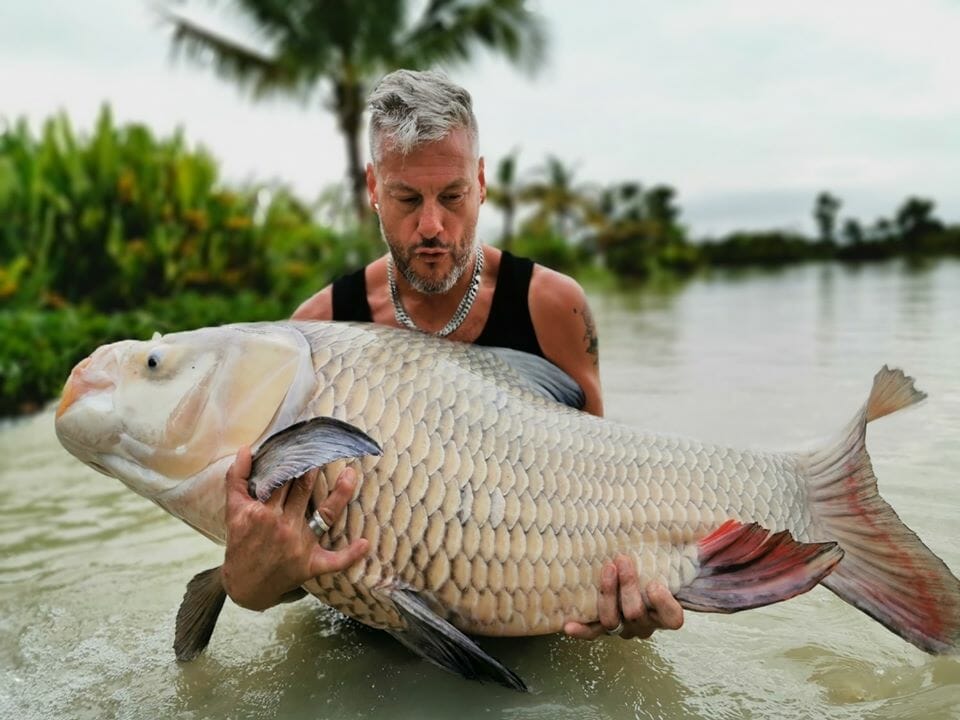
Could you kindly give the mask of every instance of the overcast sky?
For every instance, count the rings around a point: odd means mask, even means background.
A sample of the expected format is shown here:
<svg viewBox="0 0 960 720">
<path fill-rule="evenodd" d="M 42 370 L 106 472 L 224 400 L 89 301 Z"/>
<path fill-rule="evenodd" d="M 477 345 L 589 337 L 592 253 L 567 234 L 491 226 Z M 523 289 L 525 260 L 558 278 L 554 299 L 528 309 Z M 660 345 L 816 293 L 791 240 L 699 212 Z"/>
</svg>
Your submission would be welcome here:
<svg viewBox="0 0 960 720">
<path fill-rule="evenodd" d="M 491 58 L 447 72 L 472 92 L 481 128 L 481 149 L 491 167 L 512 148 L 520 148 L 521 169 L 533 170 L 551 152 L 575 167 L 579 181 L 604 184 L 625 180 L 670 184 L 677 188 L 685 222 L 697 237 L 738 228 L 790 228 L 812 231 L 811 210 L 815 194 L 826 188 L 845 201 L 841 213 L 868 222 L 892 213 L 909 193 L 933 198 L 941 219 L 960 222 L 960 31 L 960 3 L 956 0 L 592 0 L 539 0 L 550 34 L 549 64 L 532 79 Z M 308 199 L 344 176 L 344 151 L 331 117 L 318 106 L 279 101 L 256 105 L 208 71 L 170 59 L 168 33 L 144 0 L 1 0 L 0 5 L 0 119 L 25 116 L 36 122 L 63 108 L 80 128 L 89 129 L 102 101 L 110 102 L 119 121 L 138 120 L 163 133 L 182 125 L 190 141 L 205 144 L 221 161 L 225 176 L 233 180 L 283 180 Z M 494 210 L 487 209 L 487 228 L 498 228 Z"/>
</svg>

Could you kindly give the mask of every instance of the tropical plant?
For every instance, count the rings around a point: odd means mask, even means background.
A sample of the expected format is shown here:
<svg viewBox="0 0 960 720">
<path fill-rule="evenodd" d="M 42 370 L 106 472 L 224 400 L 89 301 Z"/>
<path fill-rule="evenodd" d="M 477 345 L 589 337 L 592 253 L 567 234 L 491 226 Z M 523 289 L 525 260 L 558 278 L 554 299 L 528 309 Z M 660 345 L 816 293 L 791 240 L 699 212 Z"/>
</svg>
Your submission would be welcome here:
<svg viewBox="0 0 960 720">
<path fill-rule="evenodd" d="M 944 229 L 943 223 L 933 215 L 935 204 L 932 200 L 916 197 L 908 197 L 898 210 L 894 221 L 904 248 L 908 253 L 922 250 L 924 242 L 929 236 L 941 233 Z"/>
<path fill-rule="evenodd" d="M 517 167 L 518 151 L 515 149 L 508 155 L 500 160 L 497 166 L 493 183 L 487 182 L 487 199 L 503 214 L 503 228 L 500 240 L 500 247 L 505 250 L 511 250 L 515 232 L 516 213 L 522 200 L 522 189 L 518 182 Z"/>
<path fill-rule="evenodd" d="M 618 275 L 632 277 L 646 276 L 659 269 L 687 272 L 697 264 L 699 257 L 697 252 L 686 243 L 684 230 L 679 222 L 680 210 L 676 203 L 676 191 L 668 185 L 657 185 L 646 191 L 638 182 L 629 181 L 613 184 L 604 188 L 595 207 L 597 213 L 593 219 L 594 233 L 589 240 L 603 257 L 607 267 Z"/>
<path fill-rule="evenodd" d="M 188 147 L 180 131 L 161 139 L 139 124 L 115 126 L 109 109 L 104 107 L 90 137 L 78 136 L 63 114 L 45 121 L 38 138 L 22 120 L 0 134 L 0 296 L 9 305 L 59 307 L 67 303 L 83 303 L 106 311 L 140 306 L 151 297 L 174 295 L 189 290 L 210 293 L 252 290 L 287 300 L 312 292 L 340 273 L 375 256 L 380 242 L 360 228 L 347 237 L 315 223 L 316 207 L 301 202 L 282 187 L 228 187 L 220 181 L 216 162 L 203 150 Z"/>
<path fill-rule="evenodd" d="M 838 213 L 842 205 L 842 200 L 825 191 L 818 194 L 815 200 L 813 215 L 817 226 L 820 240 L 831 243 L 836 241 L 836 229 Z"/>
<path fill-rule="evenodd" d="M 407 0 L 234 0 L 230 5 L 256 36 L 250 44 L 196 21 L 167 5 L 163 13 L 173 30 L 173 45 L 190 59 L 204 64 L 210 58 L 218 75 L 252 91 L 254 99 L 277 93 L 309 100 L 319 95 L 327 109 L 334 113 L 346 146 L 347 176 L 357 217 L 363 219 L 367 214 L 360 136 L 365 107 L 365 97 L 374 78 L 396 68 L 420 69 L 469 61 L 482 46 L 527 69 L 535 69 L 544 61 L 545 33 L 541 20 L 527 6 L 526 0 L 430 0 L 415 18 Z"/>
<path fill-rule="evenodd" d="M 548 155 L 544 165 L 533 170 L 534 179 L 525 186 L 522 195 L 524 200 L 534 205 L 534 211 L 526 226 L 537 232 L 550 232 L 569 241 L 578 239 L 579 232 L 586 229 L 595 214 L 594 187 L 574 182 L 576 169 L 553 155 Z"/>
</svg>

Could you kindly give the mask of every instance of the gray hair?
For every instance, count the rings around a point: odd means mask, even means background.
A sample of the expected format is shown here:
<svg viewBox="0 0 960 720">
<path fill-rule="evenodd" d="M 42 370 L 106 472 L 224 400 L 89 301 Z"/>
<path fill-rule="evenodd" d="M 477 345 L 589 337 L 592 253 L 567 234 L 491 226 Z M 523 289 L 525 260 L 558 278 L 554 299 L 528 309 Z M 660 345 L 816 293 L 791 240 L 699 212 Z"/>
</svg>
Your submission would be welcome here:
<svg viewBox="0 0 960 720">
<path fill-rule="evenodd" d="M 444 139 L 452 130 L 463 129 L 468 131 L 475 156 L 478 151 L 478 124 L 472 108 L 472 100 L 468 91 L 450 81 L 443 73 L 432 71 L 413 71 L 400 69 L 387 75 L 375 86 L 368 99 L 368 107 L 370 111 L 369 133 L 370 153 L 375 166 L 382 159 L 383 141 L 388 140 L 392 148 L 405 155 L 421 144 Z"/>
</svg>

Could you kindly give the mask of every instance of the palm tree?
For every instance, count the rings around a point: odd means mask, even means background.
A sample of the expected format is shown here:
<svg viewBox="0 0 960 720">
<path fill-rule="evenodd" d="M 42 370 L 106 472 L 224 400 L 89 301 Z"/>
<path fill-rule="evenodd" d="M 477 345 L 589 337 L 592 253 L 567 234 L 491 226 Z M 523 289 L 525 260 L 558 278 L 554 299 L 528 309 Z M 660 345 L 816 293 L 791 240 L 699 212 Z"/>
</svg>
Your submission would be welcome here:
<svg viewBox="0 0 960 720">
<path fill-rule="evenodd" d="M 924 236 L 934 234 L 942 231 L 944 227 L 941 221 L 934 216 L 935 203 L 931 200 L 917 197 L 909 197 L 898 210 L 895 217 L 896 228 L 899 232 L 901 242 L 906 252 L 913 252 L 919 249 L 920 244 Z"/>
<path fill-rule="evenodd" d="M 518 150 L 514 149 L 498 163 L 495 175 L 495 183 L 487 185 L 487 199 L 502 212 L 504 221 L 500 243 L 500 247 L 505 250 L 510 250 L 515 233 L 514 229 L 518 205 L 522 200 L 522 189 L 518 183 L 516 170 L 517 166 Z"/>
<path fill-rule="evenodd" d="M 525 0 L 429 0 L 419 17 L 412 17 L 407 0 L 233 0 L 231 6 L 246 23 L 254 27 L 259 41 L 257 48 L 203 25 L 168 7 L 162 13 L 173 29 L 172 46 L 200 64 L 210 59 L 217 74 L 252 92 L 255 100 L 274 93 L 307 99 L 319 95 L 327 109 L 334 113 L 346 145 L 348 178 L 358 219 L 366 217 L 364 169 L 361 160 L 361 133 L 366 97 L 371 81 L 394 68 L 424 69 L 439 64 L 452 65 L 470 60 L 481 46 L 532 72 L 540 66 L 544 60 L 545 32 L 541 19 L 527 8 Z"/>
<path fill-rule="evenodd" d="M 817 195 L 813 213 L 818 229 L 820 240 L 825 243 L 835 243 L 835 233 L 838 214 L 843 202 L 828 192 L 824 191 Z"/>
<path fill-rule="evenodd" d="M 538 206 L 530 222 L 548 229 L 566 240 L 570 240 L 576 225 L 586 225 L 588 220 L 595 214 L 594 191 L 592 187 L 574 184 L 575 168 L 567 165 L 556 156 L 549 155 L 544 166 L 536 170 L 539 179 L 528 184 L 523 191 L 523 199 L 528 200 Z"/>
</svg>

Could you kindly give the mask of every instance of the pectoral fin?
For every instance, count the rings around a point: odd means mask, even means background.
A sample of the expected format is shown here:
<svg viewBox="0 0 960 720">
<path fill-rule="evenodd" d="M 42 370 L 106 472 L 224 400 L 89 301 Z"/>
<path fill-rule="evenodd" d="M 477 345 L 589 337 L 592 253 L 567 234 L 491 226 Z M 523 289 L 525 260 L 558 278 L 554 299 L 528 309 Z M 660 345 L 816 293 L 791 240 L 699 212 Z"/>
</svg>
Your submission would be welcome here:
<svg viewBox="0 0 960 720">
<path fill-rule="evenodd" d="M 468 679 L 484 682 L 494 682 L 508 688 L 525 692 L 527 688 L 521 678 L 485 652 L 466 635 L 445 620 L 436 615 L 416 593 L 402 588 L 394 588 L 387 593 L 407 623 L 406 631 L 389 631 L 395 638 L 418 655 L 444 669 Z"/>
<path fill-rule="evenodd" d="M 220 566 L 198 573 L 188 584 L 176 620 L 174 649 L 177 659 L 181 661 L 190 661 L 197 657 L 208 645 L 227 595 L 222 583 Z M 279 602 L 286 603 L 298 601 L 308 594 L 304 589 L 298 587 L 283 595 Z"/>
<path fill-rule="evenodd" d="M 529 390 L 546 398 L 576 409 L 582 409 L 585 403 L 585 395 L 580 385 L 565 372 L 546 359 L 524 352 L 508 348 L 491 347 L 486 349 L 497 356 L 512 368 L 527 385 Z"/>
<path fill-rule="evenodd" d="M 181 661 L 189 661 L 198 656 L 208 644 L 227 595 L 223 587 L 219 567 L 215 567 L 197 574 L 188 584 L 176 620 L 174 648 L 177 659 Z"/>
<path fill-rule="evenodd" d="M 251 496 L 265 502 L 275 490 L 309 470 L 337 460 L 372 455 L 380 455 L 382 451 L 378 443 L 358 428 L 348 423 L 329 417 L 319 417 L 297 423 L 271 436 L 259 448 L 253 458 L 248 487 Z"/>
</svg>

